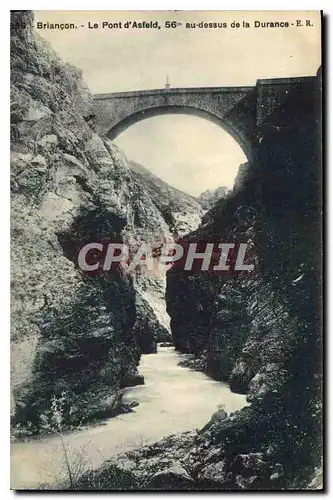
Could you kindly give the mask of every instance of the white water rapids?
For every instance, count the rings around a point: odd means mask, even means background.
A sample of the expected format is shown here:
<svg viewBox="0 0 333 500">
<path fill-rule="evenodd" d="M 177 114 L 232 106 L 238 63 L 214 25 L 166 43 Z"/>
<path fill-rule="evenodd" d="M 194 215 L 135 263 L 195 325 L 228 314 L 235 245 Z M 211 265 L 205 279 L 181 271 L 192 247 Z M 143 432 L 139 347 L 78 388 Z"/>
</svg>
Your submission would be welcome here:
<svg viewBox="0 0 333 500">
<path fill-rule="evenodd" d="M 214 381 L 202 373 L 178 366 L 179 361 L 187 357 L 168 347 L 158 347 L 158 354 L 143 355 L 141 359 L 140 372 L 145 377 L 145 385 L 128 388 L 124 391 L 124 403 L 136 400 L 139 404 L 132 413 L 122 414 L 98 424 L 88 426 L 82 430 L 66 432 L 64 436 L 65 444 L 73 470 L 80 469 L 96 468 L 104 461 L 124 452 L 138 448 L 173 433 L 200 428 L 208 421 L 219 403 L 223 403 L 228 413 L 239 409 L 246 405 L 246 396 L 232 393 L 226 384 Z M 45 484 L 52 487 L 67 477 L 63 451 L 60 436 L 54 435 L 11 444 L 11 487 L 17 489 L 33 488 Z"/>
</svg>

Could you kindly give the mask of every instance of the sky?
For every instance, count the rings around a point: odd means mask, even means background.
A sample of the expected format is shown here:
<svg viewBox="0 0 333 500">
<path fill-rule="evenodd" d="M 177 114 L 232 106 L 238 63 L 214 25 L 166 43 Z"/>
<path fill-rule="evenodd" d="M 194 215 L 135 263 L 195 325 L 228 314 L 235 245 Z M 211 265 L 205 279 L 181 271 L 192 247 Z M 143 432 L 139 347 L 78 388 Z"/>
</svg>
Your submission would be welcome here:
<svg viewBox="0 0 333 500">
<path fill-rule="evenodd" d="M 222 185 L 232 187 L 239 165 L 247 161 L 246 157 L 238 143 L 218 126 L 203 118 L 193 117 L 189 115 L 173 115 L 149 118 L 131 126 L 117 137 L 115 143 L 124 151 L 128 159 L 133 159 L 150 169 L 159 177 L 175 187 L 192 195 L 196 196 L 208 189 L 214 189 Z"/>
<path fill-rule="evenodd" d="M 167 73 L 172 87 L 231 86 L 255 85 L 256 79 L 314 75 L 320 65 L 320 17 L 318 12 L 240 11 L 146 11 L 142 12 L 124 11 L 35 11 L 35 23 L 73 23 L 79 28 L 72 30 L 38 30 L 39 34 L 50 42 L 62 59 L 82 69 L 84 77 L 92 93 L 103 93 L 164 88 Z M 130 127 L 116 138 L 115 142 L 125 153 L 128 159 L 138 161 L 175 187 L 194 195 L 221 185 L 232 186 L 239 164 L 247 160 L 241 148 L 222 128 L 201 118 L 177 114 L 146 119 Z M 124 22 L 158 20 L 162 29 L 124 29 Z M 254 20 L 261 22 L 274 21 L 289 22 L 290 28 L 254 28 Z M 205 29 L 198 26 L 200 22 L 216 22 L 227 23 L 227 28 Z M 122 28 L 103 28 L 102 23 L 107 21 L 111 24 L 122 22 Z M 164 23 L 169 20 L 183 24 L 175 28 L 166 28 Z M 185 28 L 186 22 L 198 24 L 196 29 Z M 240 28 L 231 28 L 232 22 L 240 24 Z M 243 28 L 243 21 L 249 23 L 249 28 Z M 89 24 L 98 25 L 97 29 L 90 29 Z M 301 21 L 303 27 L 296 27 L 297 20 Z M 312 26 L 305 27 L 307 18 Z"/>
</svg>

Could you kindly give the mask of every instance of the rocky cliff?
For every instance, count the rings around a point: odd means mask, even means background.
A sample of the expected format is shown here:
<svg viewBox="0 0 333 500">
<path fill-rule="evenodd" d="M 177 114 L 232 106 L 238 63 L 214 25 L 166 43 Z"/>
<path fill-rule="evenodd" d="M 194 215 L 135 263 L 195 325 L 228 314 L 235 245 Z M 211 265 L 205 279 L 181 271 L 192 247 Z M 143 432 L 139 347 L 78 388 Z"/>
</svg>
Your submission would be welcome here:
<svg viewBox="0 0 333 500">
<path fill-rule="evenodd" d="M 163 339 L 170 337 L 168 329 L 161 320 L 168 315 L 160 311 L 164 281 L 143 279 L 135 273 L 130 274 L 118 270 L 94 276 L 84 275 L 77 266 L 78 251 L 85 243 L 99 241 L 105 238 L 135 247 L 143 240 L 157 243 L 172 239 L 170 226 L 150 195 L 131 171 L 122 153 L 106 139 L 101 138 L 94 132 L 90 117 L 92 98 L 78 70 L 62 62 L 48 45 L 33 33 L 31 12 L 12 12 L 11 49 L 11 230 L 12 264 L 11 310 L 12 318 L 12 412 L 14 424 L 28 424 L 36 431 L 49 418 L 53 401 L 58 398 L 66 403 L 62 406 L 66 422 L 77 423 L 82 420 L 112 414 L 119 410 L 121 387 L 143 382 L 136 371 L 141 352 L 152 352 L 156 347 L 157 336 Z M 147 303 L 150 297 L 156 299 L 152 306 Z"/>
<path fill-rule="evenodd" d="M 321 211 L 320 176 L 320 79 L 312 91 L 296 93 L 262 125 L 258 133 L 259 139 L 252 162 L 243 167 L 233 192 L 226 200 L 222 200 L 206 215 L 200 228 L 188 238 L 193 241 L 247 242 L 254 267 L 252 272 L 229 273 L 219 276 L 206 276 L 201 273 L 190 274 L 169 271 L 167 301 L 175 344 L 179 349 L 195 353 L 201 368 L 217 379 L 229 382 L 232 391 L 247 393 L 252 406 L 211 429 L 211 440 L 232 451 L 230 456 L 223 454 L 223 470 L 234 474 L 223 480 L 237 488 L 301 486 L 310 478 L 314 466 L 320 464 L 321 444 L 321 366 L 320 291 L 320 217 Z M 262 470 L 247 457 L 244 475 L 251 476 L 251 480 L 236 477 L 238 456 L 250 451 L 266 463 Z M 283 464 L 284 473 L 275 475 L 273 461 Z M 273 476 L 264 471 L 264 467 L 272 465 Z"/>
<path fill-rule="evenodd" d="M 160 179 L 140 164 L 132 161 L 130 167 L 140 185 L 144 185 L 157 208 L 162 214 L 172 233 L 174 240 L 196 229 L 200 224 L 204 212 L 202 205 L 198 199 L 175 188 L 169 185 Z"/>
<path fill-rule="evenodd" d="M 134 178 L 138 185 L 142 186 L 158 211 L 162 216 L 167 228 L 164 232 L 164 238 L 157 239 L 154 233 L 145 232 L 144 241 L 153 241 L 158 248 L 159 243 L 175 240 L 198 227 L 204 212 L 200 203 L 193 197 L 167 184 L 139 163 L 130 160 L 129 165 Z M 170 318 L 166 310 L 165 296 L 166 288 L 166 276 L 163 271 L 156 275 L 151 275 L 144 278 L 141 274 L 134 284 L 137 294 L 138 313 L 135 327 L 143 352 L 156 352 L 156 342 L 171 342 Z"/>
</svg>

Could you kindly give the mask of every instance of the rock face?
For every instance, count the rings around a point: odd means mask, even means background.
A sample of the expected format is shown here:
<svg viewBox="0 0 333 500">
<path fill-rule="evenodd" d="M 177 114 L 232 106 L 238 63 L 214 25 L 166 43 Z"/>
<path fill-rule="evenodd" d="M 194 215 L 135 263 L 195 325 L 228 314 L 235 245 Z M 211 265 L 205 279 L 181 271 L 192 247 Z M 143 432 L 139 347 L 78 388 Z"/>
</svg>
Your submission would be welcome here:
<svg viewBox="0 0 333 500">
<path fill-rule="evenodd" d="M 157 342 L 171 341 L 171 333 L 168 325 L 164 325 L 163 322 L 159 321 L 154 310 L 144 296 L 141 289 L 142 282 L 137 286 L 136 295 L 136 318 L 133 329 L 142 353 L 154 353 L 157 349 Z M 162 304 L 164 300 L 163 296 L 159 298 Z M 159 300 L 157 295 L 155 301 Z"/>
<path fill-rule="evenodd" d="M 187 241 L 234 242 L 247 242 L 251 250 L 251 261 L 255 266 L 252 272 L 232 272 L 222 275 L 181 271 L 174 267 L 168 272 L 167 301 L 174 343 L 179 350 L 193 353 L 197 357 L 199 367 L 217 379 L 228 381 L 233 391 L 247 393 L 251 405 L 222 419 L 214 419 L 198 433 L 190 432 L 168 437 L 131 455 L 131 475 L 136 478 L 136 489 L 149 489 L 156 478 L 165 477 L 173 463 L 177 463 L 191 477 L 193 489 L 240 490 L 312 489 L 322 487 L 322 422 L 321 401 L 322 353 L 319 299 L 320 295 L 320 153 L 317 141 L 320 123 L 320 79 L 317 91 L 292 94 L 282 109 L 278 109 L 261 128 L 253 160 L 243 169 L 239 182 L 231 196 L 221 201 L 206 215 L 200 228 L 186 237 Z M 108 487 L 112 488 L 115 476 L 109 475 Z"/>
<path fill-rule="evenodd" d="M 82 82 L 80 72 L 61 62 L 46 45 L 32 35 L 32 14 L 27 13 L 12 13 L 14 20 L 26 22 L 26 29 L 13 29 L 11 42 L 12 144 L 11 166 L 12 254 L 12 390 L 14 398 L 14 422 L 31 422 L 37 429 L 41 424 L 40 415 L 49 415 L 51 398 L 65 395 L 67 403 L 64 412 L 65 420 L 77 422 L 90 413 L 102 416 L 114 411 L 114 405 L 107 402 L 107 398 L 115 394 L 129 376 L 135 381 L 140 354 L 132 329 L 135 319 L 135 291 L 130 277 L 116 273 L 108 276 L 84 277 L 77 268 L 74 240 L 79 243 L 104 231 L 108 234 L 119 234 L 125 226 L 131 224 L 132 210 L 129 205 L 130 193 L 123 188 L 130 179 L 128 171 L 119 161 L 111 145 L 106 145 L 87 125 L 81 112 L 89 107 L 91 99 Z"/>
<path fill-rule="evenodd" d="M 169 467 L 153 475 L 147 485 L 147 489 L 158 490 L 168 490 L 183 489 L 188 490 L 193 486 L 194 482 L 185 469 L 180 464 L 174 464 Z"/>
<path fill-rule="evenodd" d="M 242 410 L 239 414 L 240 423 L 244 419 L 241 441 L 236 442 L 237 430 L 233 435 L 233 425 L 230 419 L 215 425 L 215 441 L 225 445 L 225 429 L 234 447 L 243 453 L 260 453 L 272 448 L 270 457 L 276 457 L 288 471 L 283 480 L 273 470 L 268 483 L 258 477 L 252 465 L 248 467 L 251 472 L 247 481 L 234 479 L 240 488 L 252 488 L 266 484 L 286 484 L 294 476 L 305 474 L 309 463 L 318 465 L 321 450 L 320 391 L 321 368 L 320 313 L 318 302 L 320 295 L 320 251 L 318 235 L 320 230 L 320 153 L 317 142 L 320 104 L 319 79 L 318 90 L 290 96 L 290 100 L 265 123 L 259 133 L 260 137 L 253 161 L 242 167 L 233 193 L 204 216 L 202 226 L 188 237 L 189 241 L 246 242 L 254 268 L 252 272 L 233 272 L 212 276 L 202 273 L 168 271 L 167 304 L 175 346 L 180 350 L 195 353 L 201 368 L 217 379 L 228 381 L 232 390 L 248 394 L 248 400 L 252 402 L 251 409 Z M 253 411 L 262 423 L 260 432 L 254 430 Z M 257 442 L 250 442 L 255 433 Z M 244 418 L 249 414 L 249 422 Z"/>
<path fill-rule="evenodd" d="M 224 198 L 226 197 L 228 192 L 228 188 L 224 186 L 221 186 L 216 189 L 209 189 L 203 192 L 199 195 L 198 199 L 203 208 L 203 209 L 208 210 L 212 208 L 219 199 Z"/>
<path fill-rule="evenodd" d="M 174 239 L 176 239 L 192 231 L 198 227 L 201 222 L 201 219 L 204 213 L 200 200 L 169 185 L 160 179 L 140 164 L 136 162 L 130 162 L 130 167 L 137 181 L 146 188 L 153 202 L 163 216 L 172 234 Z"/>
<path fill-rule="evenodd" d="M 14 26 L 11 35 L 11 158 L 12 332 L 12 414 L 14 423 L 30 423 L 36 431 L 52 416 L 52 404 L 57 400 L 62 402 L 63 419 L 70 423 L 116 413 L 120 405 L 119 388 L 144 382 L 136 371 L 141 352 L 153 352 L 155 340 L 170 340 L 170 332 L 159 319 L 167 313 L 147 304 L 152 295 L 160 307 L 165 279 L 150 280 L 117 269 L 107 273 L 89 276 L 83 274 L 77 264 L 78 251 L 85 244 L 106 238 L 135 247 L 143 240 L 163 243 L 172 238 L 170 227 L 148 192 L 131 171 L 123 155 L 111 142 L 100 137 L 94 132 L 90 117 L 92 98 L 78 70 L 62 62 L 48 45 L 32 32 L 32 15 L 29 11 L 15 12 L 11 13 Z"/>
<path fill-rule="evenodd" d="M 186 241 L 229 242 L 245 242 L 254 268 L 252 272 L 227 272 L 212 276 L 207 273 L 183 272 L 173 268 L 168 272 L 167 304 L 175 346 L 180 350 L 197 354 L 205 364 L 205 369 L 218 379 L 229 381 L 234 390 L 250 393 L 250 397 L 273 390 L 273 386 L 280 383 L 290 371 L 288 364 L 300 351 L 300 346 L 317 345 L 318 309 L 319 284 L 318 235 L 320 207 L 318 184 L 320 176 L 318 172 L 319 156 L 317 141 L 317 125 L 318 94 L 309 92 L 301 96 L 293 95 L 283 109 L 277 111 L 263 127 L 261 134 L 265 139 L 259 143 L 253 163 L 243 166 L 239 180 L 232 194 L 215 205 L 205 216 L 199 229 L 186 237 Z M 307 139 L 306 146 L 302 146 L 303 137 Z"/>
<path fill-rule="evenodd" d="M 170 242 L 197 228 L 201 221 L 203 213 L 202 207 L 195 198 L 177 189 L 170 186 L 140 164 L 130 160 L 129 165 L 135 181 L 146 192 L 146 196 L 150 199 L 159 215 L 162 219 L 160 224 L 164 231 L 150 230 L 154 226 L 153 221 L 146 223 L 147 214 L 142 214 L 135 222 L 141 224 L 143 228 L 139 238 L 153 242 L 156 246 L 165 242 Z M 170 319 L 167 313 L 165 301 L 166 279 L 165 273 L 161 272 L 157 275 L 143 276 L 142 274 L 133 282 L 137 293 L 137 319 L 134 327 L 140 346 L 144 353 L 155 352 L 157 342 L 171 342 Z"/>
</svg>

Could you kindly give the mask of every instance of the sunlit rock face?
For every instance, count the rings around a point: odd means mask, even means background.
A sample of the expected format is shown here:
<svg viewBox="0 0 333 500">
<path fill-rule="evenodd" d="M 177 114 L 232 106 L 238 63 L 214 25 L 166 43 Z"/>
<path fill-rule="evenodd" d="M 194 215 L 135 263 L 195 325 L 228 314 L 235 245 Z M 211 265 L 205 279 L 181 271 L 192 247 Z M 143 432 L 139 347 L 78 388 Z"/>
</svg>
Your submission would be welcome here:
<svg viewBox="0 0 333 500">
<path fill-rule="evenodd" d="M 153 247 L 157 248 L 164 243 L 176 241 L 180 237 L 196 229 L 200 224 L 204 211 L 197 199 L 167 184 L 139 163 L 131 161 L 129 165 L 135 179 L 139 186 L 144 186 L 148 196 L 152 201 L 163 221 L 161 225 L 163 232 L 151 231 L 152 224 L 147 225 L 145 215 L 137 213 L 137 224 L 140 220 L 140 238 L 151 243 Z M 134 286 L 137 291 L 141 308 L 152 308 L 155 314 L 155 326 L 148 326 L 147 321 L 151 321 L 152 315 L 143 314 L 145 323 L 138 318 L 135 326 L 144 345 L 144 352 L 154 352 L 157 342 L 171 341 L 170 318 L 167 313 L 165 301 L 166 279 L 165 270 L 160 268 L 156 274 L 140 272 L 135 274 Z M 155 331 L 152 338 L 151 331 Z"/>
<path fill-rule="evenodd" d="M 140 353 L 132 329 L 135 319 L 135 294 L 130 277 L 119 274 L 104 277 L 84 278 L 77 266 L 74 249 L 66 242 L 80 237 L 78 221 L 84 219 L 87 227 L 93 216 L 95 230 L 103 229 L 118 234 L 131 220 L 131 209 L 126 206 L 130 197 L 127 186 L 131 181 L 127 168 L 119 163 L 111 151 L 86 123 L 82 113 L 89 109 L 92 99 L 83 82 L 79 71 L 61 62 L 49 47 L 32 34 L 32 14 L 26 12 L 12 14 L 14 20 L 25 23 L 25 28 L 12 30 L 11 44 L 12 140 L 11 172 L 12 176 L 12 383 L 14 419 L 19 422 L 30 422 L 37 430 L 41 423 L 40 417 L 49 411 L 52 397 L 64 394 L 72 406 L 65 411 L 68 421 L 77 422 L 84 418 L 114 413 L 116 404 L 112 396 L 130 374 L 135 380 Z M 88 402 L 90 411 L 86 411 Z"/>
<path fill-rule="evenodd" d="M 135 177 L 139 183 L 145 186 L 153 202 L 163 216 L 171 232 L 174 240 L 194 230 L 200 225 L 204 210 L 198 199 L 171 186 L 159 178 L 139 163 L 135 162 L 130 162 L 130 167 L 133 172 Z"/>
<path fill-rule="evenodd" d="M 162 242 L 172 238 L 171 228 L 147 191 L 134 176 L 122 154 L 111 142 L 100 137 L 95 133 L 89 118 L 92 98 L 78 70 L 62 62 L 48 45 L 32 32 L 32 13 L 26 12 L 12 12 L 12 20 L 15 24 L 11 34 L 11 142 L 12 280 L 12 411 L 14 422 L 29 422 L 37 431 L 41 424 L 41 415 L 48 415 L 52 398 L 65 396 L 64 418 L 73 423 L 99 416 L 111 415 L 119 411 L 118 388 L 143 382 L 137 371 L 141 351 L 154 349 L 156 340 L 169 338 L 168 325 L 162 324 L 153 306 L 148 304 L 150 294 L 161 304 L 165 278 L 157 292 L 134 273 L 124 273 L 119 270 L 97 276 L 85 276 L 77 266 L 77 257 L 80 247 L 86 243 L 108 237 L 134 246 L 143 239 Z"/>
</svg>

